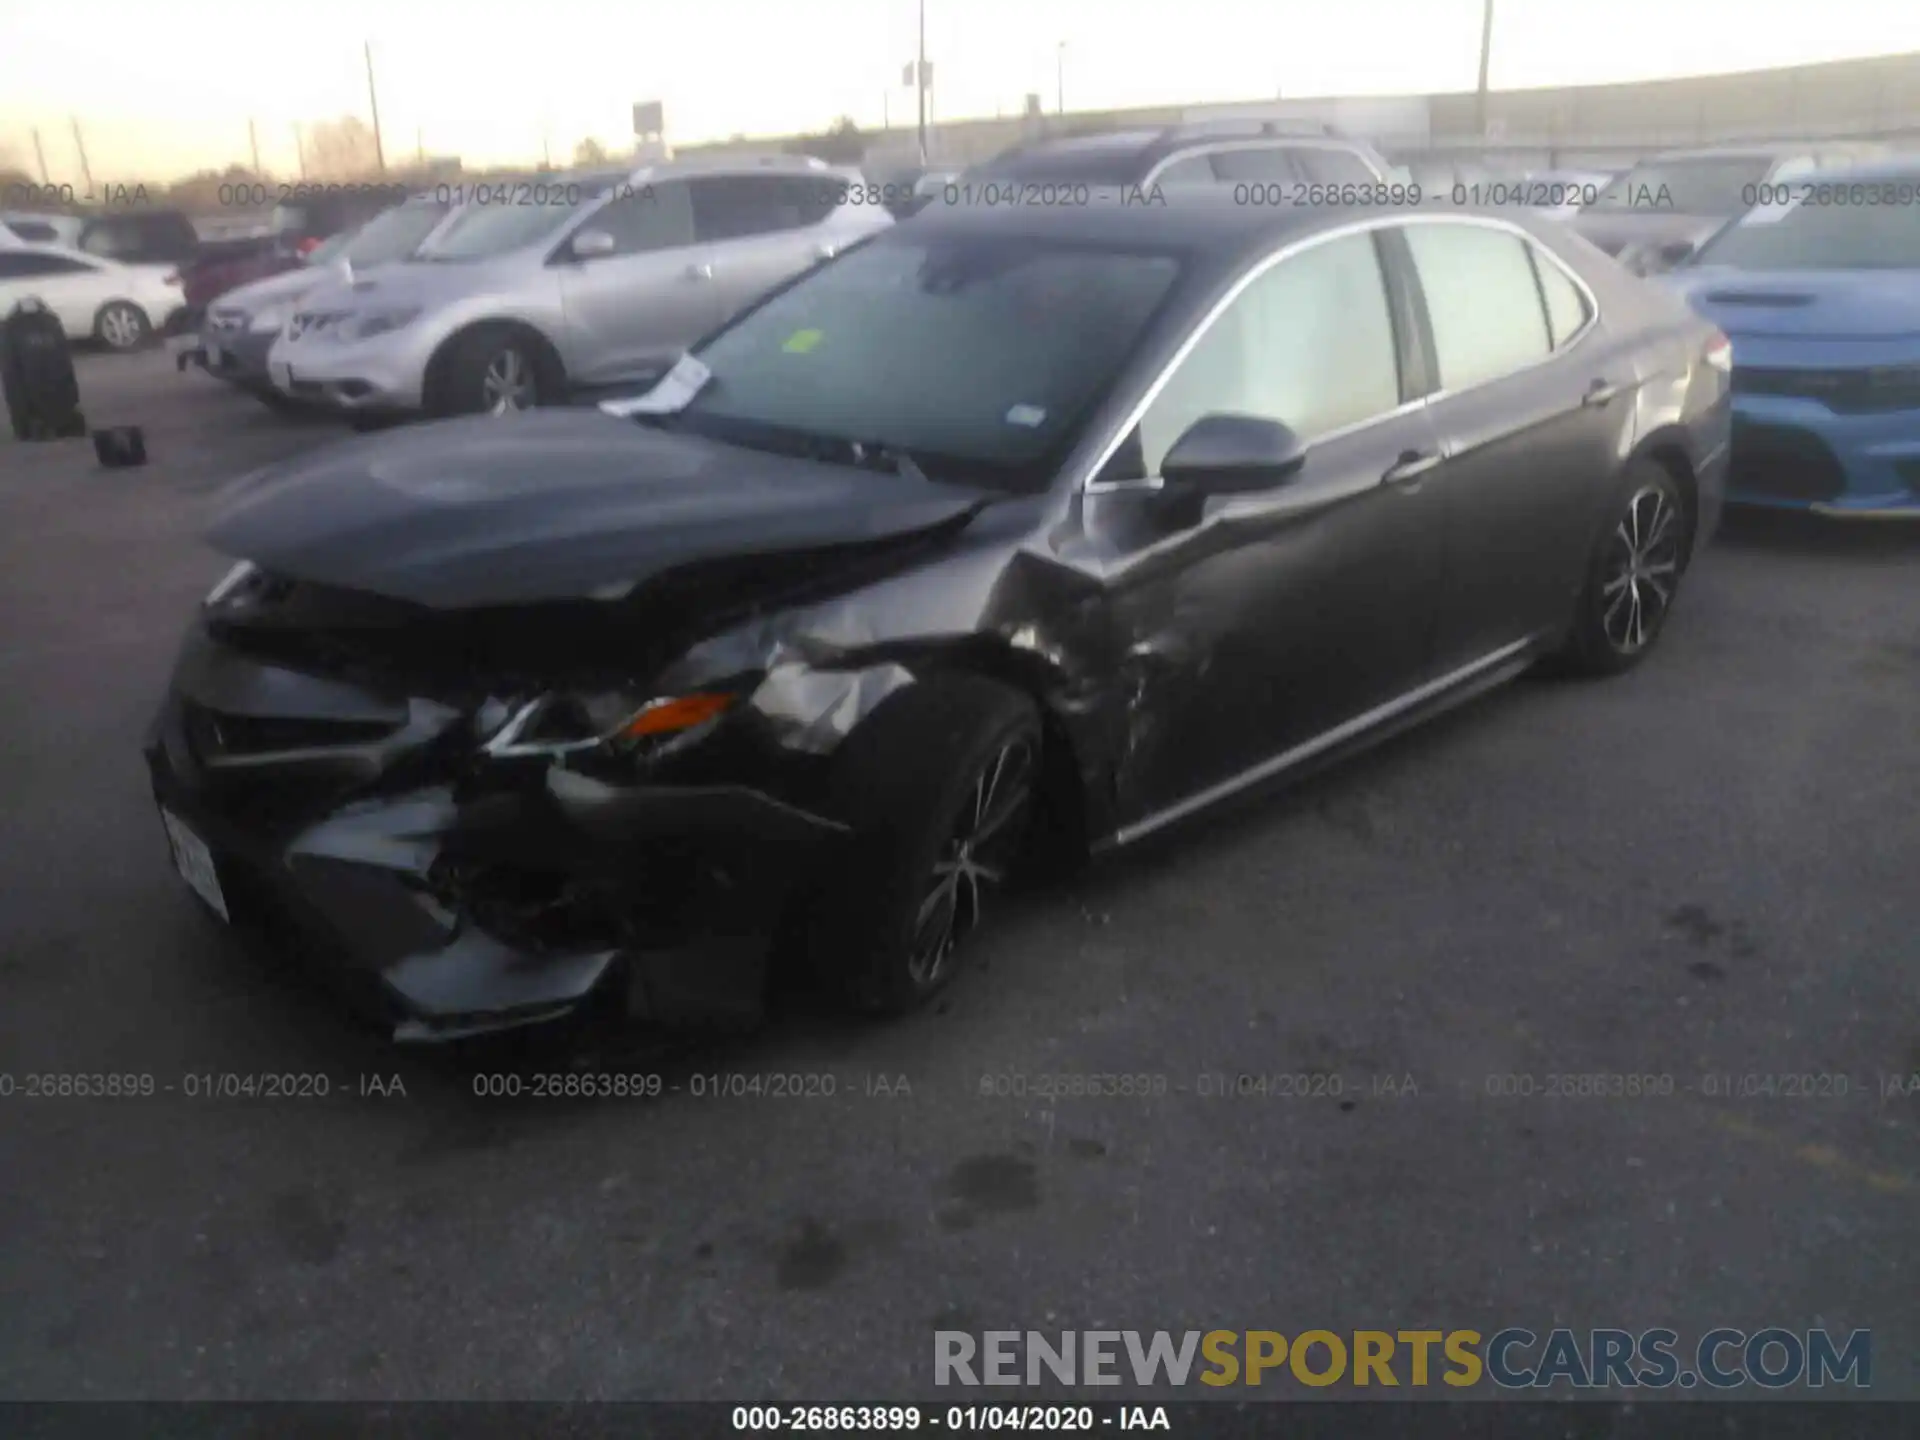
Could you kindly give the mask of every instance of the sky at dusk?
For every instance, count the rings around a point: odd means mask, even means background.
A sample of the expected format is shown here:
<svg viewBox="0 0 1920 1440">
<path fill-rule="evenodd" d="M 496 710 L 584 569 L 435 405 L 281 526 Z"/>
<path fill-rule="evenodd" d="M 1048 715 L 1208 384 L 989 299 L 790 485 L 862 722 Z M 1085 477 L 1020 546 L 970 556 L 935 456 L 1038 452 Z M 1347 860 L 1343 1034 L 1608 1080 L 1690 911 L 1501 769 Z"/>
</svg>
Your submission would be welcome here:
<svg viewBox="0 0 1920 1440">
<path fill-rule="evenodd" d="M 79 183 L 71 120 L 78 116 L 97 180 L 162 178 L 248 160 L 251 118 L 265 169 L 286 177 L 297 171 L 295 125 L 369 112 L 361 45 L 372 43 L 387 152 L 458 154 L 471 165 L 563 161 L 588 136 L 617 151 L 629 145 L 632 102 L 662 100 L 672 142 L 822 129 L 848 114 L 864 128 L 912 123 L 913 93 L 899 84 L 918 43 L 915 0 L 555 0 L 537 7 L 491 0 L 313 0 L 9 0 L 0 55 L 0 166 L 35 170 L 32 134 L 39 129 L 51 179 Z M 1335 3 L 1104 0 L 927 0 L 926 20 L 936 119 L 1017 113 L 1029 91 L 1053 108 L 1062 78 L 1067 109 L 1472 89 L 1478 64 L 1481 0 L 1339 0 Z M 1768 0 L 1497 0 L 1491 79 L 1495 88 L 1595 83 L 1731 71 L 1920 49 L 1920 6 L 1877 0 L 1772 3 Z"/>
</svg>

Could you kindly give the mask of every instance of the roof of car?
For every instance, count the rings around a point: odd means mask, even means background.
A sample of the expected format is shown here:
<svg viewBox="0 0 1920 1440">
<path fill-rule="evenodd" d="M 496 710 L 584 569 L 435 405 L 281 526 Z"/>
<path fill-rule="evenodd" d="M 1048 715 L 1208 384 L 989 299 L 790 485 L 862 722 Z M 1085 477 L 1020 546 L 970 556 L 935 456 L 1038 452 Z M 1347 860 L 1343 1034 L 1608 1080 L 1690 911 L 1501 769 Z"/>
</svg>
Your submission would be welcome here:
<svg viewBox="0 0 1920 1440">
<path fill-rule="evenodd" d="M 1900 178 L 1920 178 L 1920 153 L 1907 153 L 1863 159 L 1855 164 L 1820 171 L 1814 183 L 1821 185 Z"/>
<path fill-rule="evenodd" d="M 1673 161 L 1723 159 L 1767 159 L 1806 153 L 1843 153 L 1852 151 L 1868 154 L 1876 148 L 1871 142 L 1839 140 L 1781 140 L 1742 142 L 1662 151 L 1644 158 L 1643 163 L 1664 163 Z"/>
<path fill-rule="evenodd" d="M 1453 219 L 1477 213 L 1449 205 L 1432 204 L 1410 207 L 1257 206 L 1235 203 L 1228 187 L 1168 193 L 1166 204 L 1102 202 L 1079 206 L 950 205 L 938 199 L 891 231 L 905 238 L 935 230 L 956 234 L 1019 237 L 1052 243 L 1124 249 L 1201 251 L 1225 256 L 1248 250 L 1264 250 L 1292 235 L 1304 235 L 1364 218 L 1399 219 L 1431 215 Z M 1524 223 L 1523 216 L 1487 216 Z"/>
</svg>

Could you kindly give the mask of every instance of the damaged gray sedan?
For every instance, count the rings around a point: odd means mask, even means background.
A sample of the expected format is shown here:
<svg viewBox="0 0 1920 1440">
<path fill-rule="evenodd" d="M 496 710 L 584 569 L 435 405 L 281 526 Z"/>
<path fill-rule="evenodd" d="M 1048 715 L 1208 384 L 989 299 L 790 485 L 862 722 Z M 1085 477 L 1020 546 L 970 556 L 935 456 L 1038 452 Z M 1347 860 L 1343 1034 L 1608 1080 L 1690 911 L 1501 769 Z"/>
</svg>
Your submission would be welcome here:
<svg viewBox="0 0 1920 1440">
<path fill-rule="evenodd" d="M 145 752 L 176 867 L 210 909 L 311 941 L 330 972 L 400 1039 L 437 1040 L 597 1013 L 680 1024 L 751 1022 L 788 957 L 867 1011 L 908 1010 L 943 986 L 1008 878 L 1034 861 L 1105 849 L 1362 745 L 1546 660 L 1595 674 L 1626 670 L 1660 638 L 1689 562 L 1717 524 L 1727 451 L 1729 354 L 1714 328 L 1553 228 L 1457 212 L 1268 212 L 1198 197 L 1176 206 L 926 212 L 788 283 L 708 339 L 642 398 L 588 409 L 455 421 L 350 441 L 247 477 L 226 501 L 209 539 L 239 562 L 195 616 Z"/>
</svg>

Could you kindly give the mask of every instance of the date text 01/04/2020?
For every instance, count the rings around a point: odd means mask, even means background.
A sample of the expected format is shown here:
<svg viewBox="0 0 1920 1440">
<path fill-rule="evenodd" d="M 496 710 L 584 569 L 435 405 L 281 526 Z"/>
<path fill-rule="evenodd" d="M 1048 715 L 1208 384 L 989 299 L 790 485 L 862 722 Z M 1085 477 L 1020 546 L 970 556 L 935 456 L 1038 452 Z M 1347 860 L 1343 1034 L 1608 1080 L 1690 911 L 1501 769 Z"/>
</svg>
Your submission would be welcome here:
<svg viewBox="0 0 1920 1440">
<path fill-rule="evenodd" d="M 968 1432 L 1024 1431 L 1076 1433 L 1101 1429 L 1169 1431 L 1173 1428 L 1164 1406 L 1138 1405 L 961 1405 L 941 1407 L 910 1405 L 777 1405 L 732 1407 L 731 1429 L 743 1432 L 917 1431 L 923 1429 Z"/>
<path fill-rule="evenodd" d="M 342 1078 L 319 1072 L 191 1072 L 165 1083 L 150 1073 L 31 1072 L 22 1074 L 0 1073 L 0 1100 L 139 1099 L 172 1094 L 188 1099 L 321 1100 L 336 1098 L 407 1098 L 406 1087 L 400 1074 L 363 1074 Z"/>
<path fill-rule="evenodd" d="M 484 1098 L 521 1099 L 648 1099 L 670 1094 L 700 1099 L 831 1099 L 842 1096 L 872 1099 L 910 1098 L 914 1091 L 907 1075 L 869 1072 L 846 1084 L 833 1072 L 693 1072 L 671 1081 L 659 1073 L 606 1071 L 527 1073 L 510 1071 L 474 1074 L 471 1084 L 474 1095 Z"/>
</svg>

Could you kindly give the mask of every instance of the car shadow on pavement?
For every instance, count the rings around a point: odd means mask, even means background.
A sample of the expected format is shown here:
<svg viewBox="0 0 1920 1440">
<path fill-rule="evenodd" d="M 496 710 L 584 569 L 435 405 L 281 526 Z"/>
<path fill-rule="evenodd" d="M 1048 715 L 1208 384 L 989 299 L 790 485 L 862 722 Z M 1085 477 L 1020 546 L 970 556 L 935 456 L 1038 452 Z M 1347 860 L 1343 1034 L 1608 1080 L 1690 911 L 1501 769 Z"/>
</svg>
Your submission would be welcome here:
<svg viewBox="0 0 1920 1440">
<path fill-rule="evenodd" d="M 1920 556 L 1920 512 L 1883 520 L 1838 519 L 1811 513 L 1750 507 L 1729 507 L 1715 542 L 1748 549 L 1817 556 Z"/>
</svg>

